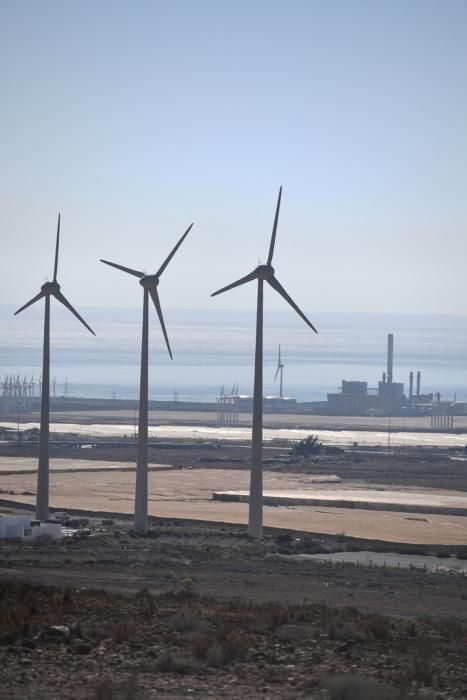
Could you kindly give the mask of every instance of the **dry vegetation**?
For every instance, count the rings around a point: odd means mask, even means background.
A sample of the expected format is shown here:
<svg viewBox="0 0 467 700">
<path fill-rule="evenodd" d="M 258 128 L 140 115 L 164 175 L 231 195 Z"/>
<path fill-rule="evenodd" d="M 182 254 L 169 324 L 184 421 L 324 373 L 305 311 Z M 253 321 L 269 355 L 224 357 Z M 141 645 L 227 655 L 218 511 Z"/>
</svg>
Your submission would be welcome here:
<svg viewBox="0 0 467 700">
<path fill-rule="evenodd" d="M 158 698 L 319 698 L 337 700 L 380 700 L 412 697 L 458 699 L 467 694 L 465 646 L 467 639 L 467 578 L 444 575 L 430 575 L 412 571 L 382 570 L 288 562 L 270 555 L 282 548 L 295 545 L 284 535 L 257 544 L 233 528 L 186 525 L 175 523 L 158 523 L 146 538 L 137 537 L 121 523 L 92 538 L 30 545 L 3 544 L 0 553 L 0 667 L 3 675 L 0 696 L 14 700 L 58 700 L 67 696 L 76 700 L 150 700 Z M 332 546 L 330 542 L 307 540 L 301 547 Z"/>
<path fill-rule="evenodd" d="M 0 651 L 4 671 L 2 695 L 11 698 L 60 698 L 93 699 L 187 697 L 267 697 L 363 699 L 415 697 L 423 689 L 430 689 L 430 698 L 461 697 L 466 690 L 465 625 L 451 621 L 435 622 L 423 619 L 404 621 L 376 615 L 363 615 L 353 608 L 336 610 L 322 604 L 282 605 L 272 602 L 259 604 L 237 599 L 224 601 L 200 597 L 190 589 L 155 595 L 146 590 L 128 596 L 74 589 L 53 589 L 23 584 L 4 583 L 0 589 Z"/>
</svg>

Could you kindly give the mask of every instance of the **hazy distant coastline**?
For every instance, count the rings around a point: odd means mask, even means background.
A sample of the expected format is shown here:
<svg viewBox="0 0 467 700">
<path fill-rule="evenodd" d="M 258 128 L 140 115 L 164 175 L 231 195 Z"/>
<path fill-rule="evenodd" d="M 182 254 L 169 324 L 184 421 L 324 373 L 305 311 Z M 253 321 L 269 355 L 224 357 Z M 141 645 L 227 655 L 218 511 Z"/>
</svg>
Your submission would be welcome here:
<svg viewBox="0 0 467 700">
<path fill-rule="evenodd" d="M 274 395 L 279 391 L 274 379 L 278 343 L 283 347 L 285 393 L 302 401 L 323 400 L 328 392 L 335 391 L 343 379 L 358 379 L 376 385 L 385 367 L 387 332 L 394 332 L 394 378 L 407 384 L 409 372 L 422 370 L 422 387 L 428 391 L 439 391 L 449 399 L 457 392 L 457 401 L 467 400 L 467 317 L 450 315 L 310 312 L 320 332 L 317 337 L 285 310 L 265 312 L 265 350 L 264 384 L 265 394 Z M 166 322 L 174 353 L 173 363 L 166 355 L 155 317 L 151 319 L 150 357 L 153 363 L 150 379 L 150 397 L 154 399 L 211 402 L 215 399 L 222 384 L 228 390 L 237 383 L 241 393 L 251 394 L 254 339 L 254 312 L 215 309 L 197 310 L 167 309 Z M 88 338 L 75 321 L 55 306 L 52 311 L 52 377 L 56 377 L 56 396 L 63 395 L 67 378 L 69 395 L 78 397 L 136 399 L 139 377 L 140 311 L 135 308 L 86 308 L 82 310 L 97 333 L 97 338 Z M 33 308 L 15 318 L 12 305 L 0 305 L 2 343 L 0 350 L 0 378 L 11 372 L 35 376 L 37 382 L 41 370 L 42 310 Z"/>
</svg>

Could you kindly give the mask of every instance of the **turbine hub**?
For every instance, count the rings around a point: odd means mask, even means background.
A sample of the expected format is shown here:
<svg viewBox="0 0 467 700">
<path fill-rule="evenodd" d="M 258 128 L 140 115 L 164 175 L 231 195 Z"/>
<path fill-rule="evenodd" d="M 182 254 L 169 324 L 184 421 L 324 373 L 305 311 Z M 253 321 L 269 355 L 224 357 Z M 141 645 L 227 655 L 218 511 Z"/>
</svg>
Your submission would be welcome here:
<svg viewBox="0 0 467 700">
<path fill-rule="evenodd" d="M 139 281 L 140 285 L 145 289 L 149 290 L 154 289 L 158 286 L 159 282 L 159 278 L 155 275 L 144 275 Z"/>
<path fill-rule="evenodd" d="M 51 281 L 53 282 L 48 282 L 44 283 L 41 287 L 41 291 L 45 293 L 46 294 L 52 294 L 52 295 L 59 292 L 60 290 L 60 285 L 55 281 Z"/>
<path fill-rule="evenodd" d="M 258 265 L 258 266 L 255 271 L 256 272 L 259 279 L 261 279 L 265 280 L 270 279 L 274 277 L 274 269 L 271 264 L 267 264 L 263 265 Z"/>
</svg>

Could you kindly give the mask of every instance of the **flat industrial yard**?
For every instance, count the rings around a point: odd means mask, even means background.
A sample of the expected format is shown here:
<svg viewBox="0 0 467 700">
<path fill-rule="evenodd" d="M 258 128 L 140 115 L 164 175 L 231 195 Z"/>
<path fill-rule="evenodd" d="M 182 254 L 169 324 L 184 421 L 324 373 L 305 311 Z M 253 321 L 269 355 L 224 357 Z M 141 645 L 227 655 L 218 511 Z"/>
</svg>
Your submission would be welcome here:
<svg viewBox="0 0 467 700">
<path fill-rule="evenodd" d="M 418 501 L 417 515 L 391 510 L 372 511 L 364 509 L 298 505 L 290 506 L 264 506 L 264 521 L 267 526 L 310 532 L 332 534 L 344 533 L 351 537 L 417 544 L 463 545 L 467 542 L 467 517 L 445 514 L 419 515 L 420 502 L 425 498 L 427 503 L 450 501 L 457 504 L 466 503 L 466 494 L 461 492 L 413 487 L 406 487 L 404 498 Z M 213 501 L 212 494 L 216 491 L 248 490 L 249 474 L 248 469 L 185 468 L 171 469 L 166 465 L 155 465 L 149 476 L 149 513 L 154 516 L 243 524 L 247 522 L 247 503 Z M 133 513 L 134 463 L 69 459 L 51 459 L 50 504 L 57 509 L 129 514 Z M 306 493 L 315 496 L 321 494 L 323 499 L 342 498 L 346 491 L 350 497 L 357 487 L 360 494 L 367 494 L 368 498 L 393 501 L 401 497 L 400 486 L 363 484 L 351 479 L 341 484 L 323 483 L 310 483 L 311 479 L 305 474 L 298 474 L 266 471 L 264 477 L 265 491 L 279 493 L 285 492 Z M 21 457 L 15 467 L 15 457 L 0 457 L 0 487 L 4 498 L 27 504 L 35 503 L 37 459 Z"/>
</svg>

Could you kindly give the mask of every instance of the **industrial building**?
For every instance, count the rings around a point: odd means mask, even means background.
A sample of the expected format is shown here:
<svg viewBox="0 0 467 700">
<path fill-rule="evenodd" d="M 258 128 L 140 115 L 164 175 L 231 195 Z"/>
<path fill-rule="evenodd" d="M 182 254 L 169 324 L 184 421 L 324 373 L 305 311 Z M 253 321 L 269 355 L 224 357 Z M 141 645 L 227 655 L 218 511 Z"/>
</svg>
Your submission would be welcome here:
<svg viewBox="0 0 467 700">
<path fill-rule="evenodd" d="M 408 393 L 404 392 L 404 383 L 394 381 L 394 336 L 391 332 L 387 337 L 387 354 L 386 367 L 376 387 L 369 387 L 367 381 L 355 380 L 343 380 L 339 391 L 328 393 L 326 401 L 306 402 L 298 403 L 296 399 L 282 396 L 267 396 L 263 398 L 263 409 L 265 413 L 313 413 L 325 415 L 374 416 L 432 416 L 432 430 L 449 430 L 453 428 L 453 417 L 458 411 L 455 402 L 442 401 L 439 394 L 421 392 L 421 371 L 409 372 Z M 238 425 L 239 413 L 253 411 L 253 397 L 238 394 L 238 385 L 234 385 L 230 394 L 225 394 L 223 386 L 217 401 L 217 425 Z"/>
<path fill-rule="evenodd" d="M 413 389 L 413 371 L 409 376 L 409 388 L 408 397 L 404 393 L 404 383 L 393 381 L 394 336 L 391 332 L 388 336 L 387 357 L 387 366 L 376 388 L 368 387 L 367 381 L 354 381 L 342 380 L 341 391 L 327 394 L 327 401 L 320 404 L 320 408 L 323 413 L 337 415 L 422 415 L 430 413 L 433 400 L 433 394 L 421 394 L 421 371 L 417 372 L 416 390 L 415 395 Z"/>
</svg>

